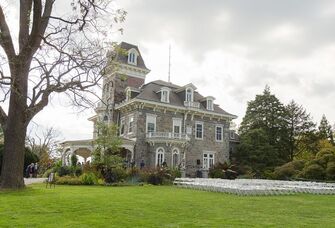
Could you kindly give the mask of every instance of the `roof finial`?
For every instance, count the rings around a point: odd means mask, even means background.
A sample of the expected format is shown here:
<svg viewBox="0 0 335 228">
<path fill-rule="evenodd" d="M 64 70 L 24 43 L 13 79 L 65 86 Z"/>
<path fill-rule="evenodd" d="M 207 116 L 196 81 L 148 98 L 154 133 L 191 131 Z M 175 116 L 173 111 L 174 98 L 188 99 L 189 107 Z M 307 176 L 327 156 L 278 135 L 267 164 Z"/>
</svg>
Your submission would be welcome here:
<svg viewBox="0 0 335 228">
<path fill-rule="evenodd" d="M 171 62 L 171 46 L 169 43 L 169 59 L 168 74 L 168 81 L 170 84 L 170 76 Z"/>
</svg>

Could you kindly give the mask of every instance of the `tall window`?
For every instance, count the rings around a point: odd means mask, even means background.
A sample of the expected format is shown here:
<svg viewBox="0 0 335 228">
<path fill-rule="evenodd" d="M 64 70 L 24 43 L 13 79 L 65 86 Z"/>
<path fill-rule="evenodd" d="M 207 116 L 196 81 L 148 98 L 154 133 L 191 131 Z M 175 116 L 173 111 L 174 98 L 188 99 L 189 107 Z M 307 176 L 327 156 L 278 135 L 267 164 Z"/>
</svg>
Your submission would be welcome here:
<svg viewBox="0 0 335 228">
<path fill-rule="evenodd" d="M 124 135 L 125 125 L 125 119 L 123 118 L 121 118 L 120 123 L 120 135 Z"/>
<path fill-rule="evenodd" d="M 128 55 L 128 63 L 131 64 L 136 65 L 137 63 L 137 56 L 135 52 L 130 52 Z"/>
<path fill-rule="evenodd" d="M 223 141 L 223 127 L 221 126 L 216 126 L 216 128 L 215 137 L 216 141 Z"/>
<path fill-rule="evenodd" d="M 203 168 L 206 169 L 212 168 L 214 165 L 214 153 L 210 152 L 207 152 L 203 154 Z"/>
<path fill-rule="evenodd" d="M 160 148 L 157 148 L 156 153 L 156 166 L 162 166 L 163 163 L 165 158 L 164 154 L 164 150 L 161 146 Z"/>
<path fill-rule="evenodd" d="M 187 88 L 186 91 L 186 95 L 185 100 L 189 102 L 192 102 L 193 100 L 193 90 L 191 88 Z"/>
<path fill-rule="evenodd" d="M 156 115 L 147 114 L 146 119 L 146 132 L 148 133 L 157 131 L 156 130 Z"/>
<path fill-rule="evenodd" d="M 167 103 L 169 103 L 169 91 L 167 90 L 162 90 L 161 93 L 161 101 Z"/>
<path fill-rule="evenodd" d="M 213 100 L 212 99 L 208 99 L 207 102 L 207 110 L 214 110 L 213 104 Z"/>
<path fill-rule="evenodd" d="M 203 139 L 203 123 L 201 122 L 196 122 L 195 127 L 196 131 L 195 134 L 195 138 L 198 139 Z"/>
<path fill-rule="evenodd" d="M 128 133 L 129 134 L 133 132 L 134 118 L 135 117 L 131 116 L 129 118 Z"/>
<path fill-rule="evenodd" d="M 173 133 L 175 134 L 179 134 L 181 133 L 181 129 L 182 121 L 181 119 L 173 118 Z"/>
<path fill-rule="evenodd" d="M 178 164 L 179 166 L 180 161 L 179 154 L 179 150 L 178 148 L 174 148 L 172 151 L 172 166 L 173 168 L 177 168 Z"/>
</svg>

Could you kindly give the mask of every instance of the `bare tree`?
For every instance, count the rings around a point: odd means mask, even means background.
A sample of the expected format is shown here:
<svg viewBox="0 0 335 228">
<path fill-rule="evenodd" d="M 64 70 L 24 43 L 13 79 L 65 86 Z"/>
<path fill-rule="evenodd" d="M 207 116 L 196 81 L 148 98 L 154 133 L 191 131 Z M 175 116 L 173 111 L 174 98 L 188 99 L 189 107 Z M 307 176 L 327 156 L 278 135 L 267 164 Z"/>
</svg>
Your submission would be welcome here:
<svg viewBox="0 0 335 228">
<path fill-rule="evenodd" d="M 23 176 L 24 150 L 27 127 L 29 123 L 35 115 L 48 105 L 50 97 L 53 93 L 67 93 L 73 100 L 75 104 L 83 105 L 88 100 L 84 92 L 92 92 L 92 88 L 98 83 L 104 72 L 107 47 L 111 43 L 101 42 L 107 39 L 110 22 L 115 23 L 124 20 L 125 12 L 121 10 L 113 10 L 110 4 L 112 0 L 81 0 L 63 1 L 63 4 L 68 4 L 71 9 L 67 17 L 57 15 L 53 11 L 55 3 L 61 0 L 20 0 L 20 10 L 18 39 L 14 39 L 11 33 L 13 29 L 7 24 L 8 16 L 4 11 L 3 3 L 0 3 L 0 45 L 3 55 L 0 59 L 2 64 L 0 68 L 0 86 L 2 93 L 2 102 L 9 101 L 9 107 L 7 113 L 2 106 L 0 108 L 0 122 L 4 132 L 4 152 L 0 187 L 15 189 L 24 187 Z"/>
<path fill-rule="evenodd" d="M 39 133 L 35 132 L 34 134 L 30 133 L 26 138 L 26 141 L 27 145 L 32 151 L 34 153 L 41 159 L 39 160 L 43 159 L 43 157 L 47 156 L 47 158 L 51 157 L 52 155 L 57 149 L 58 148 L 60 132 L 55 129 L 55 128 L 51 127 L 47 127 L 46 129 Z"/>
</svg>

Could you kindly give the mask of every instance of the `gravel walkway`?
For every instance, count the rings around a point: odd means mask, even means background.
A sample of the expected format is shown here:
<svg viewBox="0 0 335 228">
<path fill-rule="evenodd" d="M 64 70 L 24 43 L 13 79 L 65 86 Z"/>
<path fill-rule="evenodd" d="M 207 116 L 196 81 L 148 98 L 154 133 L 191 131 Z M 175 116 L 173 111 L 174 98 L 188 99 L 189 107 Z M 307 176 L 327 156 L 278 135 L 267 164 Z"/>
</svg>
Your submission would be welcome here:
<svg viewBox="0 0 335 228">
<path fill-rule="evenodd" d="M 24 182 L 26 186 L 27 185 L 35 183 L 42 183 L 47 179 L 45 178 L 24 178 Z"/>
</svg>

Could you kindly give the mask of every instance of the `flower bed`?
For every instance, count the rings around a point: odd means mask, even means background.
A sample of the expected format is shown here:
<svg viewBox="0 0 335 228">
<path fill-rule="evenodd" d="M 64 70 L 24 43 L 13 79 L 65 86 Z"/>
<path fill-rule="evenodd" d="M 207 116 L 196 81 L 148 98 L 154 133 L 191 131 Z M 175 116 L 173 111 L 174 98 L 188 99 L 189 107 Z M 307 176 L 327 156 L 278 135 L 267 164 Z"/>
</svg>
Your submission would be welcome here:
<svg viewBox="0 0 335 228">
<path fill-rule="evenodd" d="M 274 180 L 252 179 L 238 179 L 234 180 L 220 179 L 192 178 L 175 178 L 174 184 L 179 187 L 210 191 L 218 192 L 222 192 L 239 195 L 283 195 L 299 193 L 322 194 L 335 194 L 335 183 L 312 182 L 298 181 L 286 181 Z"/>
</svg>

